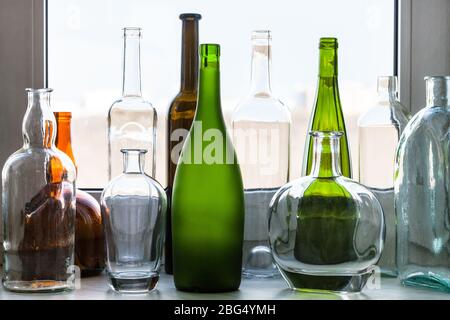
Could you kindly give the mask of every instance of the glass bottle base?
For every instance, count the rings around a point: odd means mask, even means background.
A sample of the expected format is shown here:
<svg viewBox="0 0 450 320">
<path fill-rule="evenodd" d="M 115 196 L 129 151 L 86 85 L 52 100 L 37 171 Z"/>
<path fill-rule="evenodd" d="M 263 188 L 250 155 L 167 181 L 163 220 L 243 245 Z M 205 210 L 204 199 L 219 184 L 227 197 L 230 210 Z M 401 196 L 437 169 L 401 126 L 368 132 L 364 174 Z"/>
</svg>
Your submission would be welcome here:
<svg viewBox="0 0 450 320">
<path fill-rule="evenodd" d="M 108 281 L 111 288 L 115 291 L 121 293 L 146 293 L 151 291 L 155 289 L 159 280 L 159 275 L 153 272 L 150 273 L 146 272 L 118 272 L 114 273 L 108 273 Z"/>
<path fill-rule="evenodd" d="M 74 289 L 74 284 L 66 281 L 42 280 L 36 280 L 34 281 L 3 281 L 3 285 L 6 290 L 14 292 L 23 293 L 42 293 L 59 292 L 70 291 Z"/>
<path fill-rule="evenodd" d="M 424 272 L 416 272 L 418 273 L 413 273 L 409 275 L 401 281 L 403 285 L 417 287 L 427 288 L 450 293 L 450 279 L 442 277 L 438 274 L 431 272 L 426 273 Z"/>
<path fill-rule="evenodd" d="M 367 281 L 372 274 L 371 272 L 360 275 L 340 276 L 321 276 L 306 274 L 294 273 L 283 270 L 281 270 L 283 277 L 286 281 L 291 289 L 300 291 L 313 292 L 321 292 L 328 293 L 326 292 L 341 293 L 360 293 Z"/>
</svg>

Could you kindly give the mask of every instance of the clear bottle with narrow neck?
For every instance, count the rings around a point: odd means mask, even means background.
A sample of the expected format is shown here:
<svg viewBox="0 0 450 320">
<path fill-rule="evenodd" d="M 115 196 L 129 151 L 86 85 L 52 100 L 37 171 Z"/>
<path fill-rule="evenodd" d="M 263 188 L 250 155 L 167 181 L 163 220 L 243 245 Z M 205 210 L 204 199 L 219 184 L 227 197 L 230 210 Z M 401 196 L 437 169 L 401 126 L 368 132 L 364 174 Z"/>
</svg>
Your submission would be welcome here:
<svg viewBox="0 0 450 320">
<path fill-rule="evenodd" d="M 400 139 L 397 151 L 394 180 L 395 202 L 395 209 L 398 221 L 397 226 L 398 237 L 397 242 L 397 259 L 399 276 L 403 284 L 450 292 L 450 229 L 449 225 L 450 197 L 449 179 L 450 173 L 450 148 L 449 137 L 450 115 L 450 76 L 434 76 L 425 78 L 426 84 L 426 106 L 413 117 L 406 127 Z"/>
<path fill-rule="evenodd" d="M 22 292 L 45 292 L 69 290 L 74 289 L 75 284 L 74 254 L 75 228 L 75 189 L 76 169 L 70 158 L 55 147 L 56 123 L 55 118 L 50 109 L 50 89 L 27 89 L 28 99 L 28 107 L 22 124 L 23 140 L 23 147 L 10 156 L 3 167 L 2 176 L 2 208 L 4 233 L 3 285 L 7 290 Z"/>
<path fill-rule="evenodd" d="M 319 67 L 318 84 L 315 101 L 314 109 L 311 115 L 308 131 L 339 131 L 344 133 L 340 141 L 340 163 L 343 176 L 352 178 L 352 171 L 350 151 L 346 132 L 346 128 L 341 105 L 338 84 L 338 57 L 337 53 L 338 47 L 338 42 L 336 38 L 321 38 L 319 45 L 320 56 L 319 59 Z M 313 160 L 313 142 L 310 136 L 307 136 L 304 155 L 302 175 L 308 175 L 311 171 Z"/>
<path fill-rule="evenodd" d="M 268 239 L 267 212 L 267 207 L 276 190 L 289 180 L 289 165 L 290 155 L 289 151 L 291 116 L 288 108 L 271 93 L 271 32 L 267 30 L 253 31 L 251 38 L 252 44 L 252 61 L 250 90 L 246 97 L 242 100 L 233 113 L 231 121 L 232 123 L 233 141 L 239 161 L 244 184 L 246 217 L 245 222 L 243 257 L 243 274 L 248 277 L 272 277 L 279 274 L 271 256 Z"/>
<path fill-rule="evenodd" d="M 386 222 L 386 236 L 385 245 L 379 265 L 384 276 L 397 276 L 396 257 L 396 220 L 394 208 L 394 170 L 395 154 L 399 139 L 410 118 L 410 114 L 397 98 L 397 78 L 393 76 L 380 76 L 378 80 L 378 103 L 358 118 L 359 153 L 358 158 L 359 182 L 370 188 L 382 205 Z"/>
<path fill-rule="evenodd" d="M 105 262 L 104 237 L 101 217 L 100 206 L 96 199 L 84 190 L 76 189 L 76 216 L 75 239 L 75 263 L 80 269 L 82 277 L 94 276 L 99 274 L 104 270 Z M 72 146 L 71 131 L 71 120 L 72 116 L 71 112 L 54 112 L 57 124 L 56 147 L 70 157 L 77 168 Z"/>
<path fill-rule="evenodd" d="M 157 115 L 155 110 L 151 104 L 142 97 L 141 80 L 140 42 L 142 37 L 142 30 L 139 28 L 124 28 L 124 35 L 123 81 L 122 93 L 122 97 L 111 105 L 108 115 L 108 176 L 110 180 L 122 172 L 122 159 L 120 150 L 126 148 L 147 149 L 145 171 L 149 176 L 154 176 L 155 172 L 155 151 L 156 135 Z"/>
<path fill-rule="evenodd" d="M 312 291 L 359 292 L 376 269 L 375 265 L 379 259 L 383 249 L 384 231 L 384 218 L 382 208 L 373 193 L 362 185 L 342 175 L 340 156 L 340 146 L 341 132 L 317 132 L 310 132 L 313 139 L 312 164 L 310 174 L 285 185 L 273 197 L 270 204 L 269 234 L 273 256 L 290 289 Z"/>
<path fill-rule="evenodd" d="M 169 274 L 173 274 L 172 249 L 171 214 L 170 203 L 175 173 L 180 153 L 187 135 L 194 119 L 197 102 L 198 80 L 198 63 L 199 59 L 198 55 L 199 37 L 199 21 L 202 15 L 193 13 L 187 13 L 179 15 L 182 22 L 182 43 L 181 66 L 181 82 L 180 91 L 170 105 L 168 117 L 168 127 L 167 188 L 167 193 L 169 202 L 169 206 L 167 215 L 165 249 L 165 271 Z"/>
<path fill-rule="evenodd" d="M 165 192 L 159 183 L 144 172 L 146 150 L 140 149 L 123 149 L 123 170 L 121 174 L 112 180 L 104 190 L 101 197 L 101 209 L 106 243 L 106 265 L 109 285 L 114 290 L 121 293 L 145 293 L 154 289 L 158 282 L 163 250 L 165 216 L 167 205 L 167 200 Z"/>
<path fill-rule="evenodd" d="M 220 86 L 220 69 L 219 65 L 220 47 L 215 44 L 202 44 L 200 50 L 199 94 L 195 119 L 182 150 L 175 176 L 172 201 L 173 268 L 175 285 L 178 290 L 200 292 L 221 292 L 237 290 L 240 286 L 241 276 L 244 220 L 244 195 L 240 170 L 232 143 L 227 132 L 221 109 Z"/>
</svg>

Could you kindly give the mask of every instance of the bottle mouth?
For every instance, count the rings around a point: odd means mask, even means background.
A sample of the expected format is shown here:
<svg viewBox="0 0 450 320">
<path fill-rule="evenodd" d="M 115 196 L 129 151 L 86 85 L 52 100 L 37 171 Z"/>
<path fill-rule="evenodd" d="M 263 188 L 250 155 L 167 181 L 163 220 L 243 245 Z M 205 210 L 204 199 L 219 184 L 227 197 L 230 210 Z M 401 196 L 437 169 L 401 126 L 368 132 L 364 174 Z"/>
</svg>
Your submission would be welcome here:
<svg viewBox="0 0 450 320">
<path fill-rule="evenodd" d="M 338 42 L 337 38 L 333 37 L 322 37 L 321 39 L 320 37 L 319 48 L 320 49 L 337 49 L 338 47 Z"/>
<path fill-rule="evenodd" d="M 148 152 L 146 149 L 121 149 L 120 151 L 124 154 L 129 153 L 144 154 Z"/>
<path fill-rule="evenodd" d="M 220 57 L 220 45 L 218 44 L 201 44 L 200 47 L 200 55 L 204 57 L 213 56 Z"/>
<path fill-rule="evenodd" d="M 63 111 L 56 111 L 58 112 L 54 112 L 54 115 L 57 120 L 70 120 L 72 118 L 72 114 L 71 112 Z"/>
<path fill-rule="evenodd" d="M 271 32 L 270 30 L 254 30 L 252 33 L 251 38 L 252 40 L 256 40 L 260 39 L 264 40 L 268 39 L 270 40 L 272 39 Z"/>
<path fill-rule="evenodd" d="M 53 91 L 53 89 L 49 88 L 26 88 L 25 91 L 29 94 L 36 94 L 49 93 Z"/>
<path fill-rule="evenodd" d="M 201 14 L 195 13 L 182 13 L 181 15 L 180 13 L 179 19 L 184 20 L 201 20 L 202 18 Z"/>
<path fill-rule="evenodd" d="M 450 76 L 440 75 L 436 75 L 438 76 L 428 76 L 424 77 L 425 82 L 426 81 L 431 80 L 442 80 L 446 81 L 450 80 Z"/>
<path fill-rule="evenodd" d="M 343 132 L 341 131 L 312 131 L 309 133 L 312 137 L 319 138 L 337 139 L 341 138 L 342 135 L 343 137 Z"/>
<path fill-rule="evenodd" d="M 123 31 L 123 36 L 129 38 L 142 38 L 142 28 L 138 27 L 126 27 L 122 29 Z"/>
</svg>

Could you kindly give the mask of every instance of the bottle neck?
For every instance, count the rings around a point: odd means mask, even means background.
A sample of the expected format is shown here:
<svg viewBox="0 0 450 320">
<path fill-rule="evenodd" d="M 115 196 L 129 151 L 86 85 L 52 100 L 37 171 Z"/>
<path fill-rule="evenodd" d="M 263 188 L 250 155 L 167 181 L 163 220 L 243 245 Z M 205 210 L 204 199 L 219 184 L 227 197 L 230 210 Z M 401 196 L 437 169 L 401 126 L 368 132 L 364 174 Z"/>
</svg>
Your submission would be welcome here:
<svg viewBox="0 0 450 320">
<path fill-rule="evenodd" d="M 140 30 L 138 34 L 132 34 L 128 35 L 128 31 L 125 29 L 124 41 L 123 76 L 123 84 L 122 97 L 138 97 L 142 96 L 141 81 L 141 73 L 140 50 Z"/>
<path fill-rule="evenodd" d="M 55 143 L 57 148 L 63 152 L 70 157 L 72 161 L 76 167 L 76 162 L 75 160 L 71 143 L 71 121 L 70 114 L 66 113 L 56 112 L 54 114 L 56 119 L 57 127 L 57 131 Z"/>
<path fill-rule="evenodd" d="M 198 36 L 198 19 L 184 19 L 182 26 L 182 47 L 181 70 L 181 91 L 196 92 L 198 87 L 198 47 L 199 43 Z"/>
<path fill-rule="evenodd" d="M 336 77 L 337 79 L 338 71 L 338 63 L 337 48 L 322 48 L 320 49 L 319 72 L 319 77 L 322 78 Z"/>
<path fill-rule="evenodd" d="M 28 92 L 28 107 L 22 123 L 22 130 L 25 148 L 35 147 L 40 148 L 50 148 L 54 147 L 56 131 L 56 122 L 53 114 L 50 110 L 50 94 L 51 90 L 42 89 L 36 90 L 31 88 Z"/>
<path fill-rule="evenodd" d="M 441 107 L 450 108 L 450 77 L 437 76 L 435 77 L 426 77 L 426 103 L 427 107 Z"/>
<path fill-rule="evenodd" d="M 203 55 L 200 57 L 201 63 L 199 79 L 198 105 L 196 115 L 196 120 L 201 120 L 206 117 L 215 117 L 216 113 L 221 113 L 220 81 L 220 68 L 219 57 L 212 54 L 207 56 Z"/>
<path fill-rule="evenodd" d="M 270 37 L 264 38 L 258 38 L 252 40 L 252 58 L 251 81 L 251 94 L 255 96 L 264 95 L 270 96 L 271 92 L 271 84 L 270 80 L 271 66 L 271 48 Z"/>
<path fill-rule="evenodd" d="M 146 151 L 144 150 L 137 150 L 125 149 L 127 150 L 122 150 L 123 154 L 123 160 L 124 166 L 123 173 L 128 174 L 135 174 L 137 173 L 142 174 L 144 171 L 144 158 Z"/>
<path fill-rule="evenodd" d="M 341 173 L 339 160 L 340 154 L 339 137 L 323 137 L 317 136 L 314 137 L 313 150 L 313 164 L 311 172 L 311 176 L 319 178 L 327 178 L 341 176 Z"/>
</svg>

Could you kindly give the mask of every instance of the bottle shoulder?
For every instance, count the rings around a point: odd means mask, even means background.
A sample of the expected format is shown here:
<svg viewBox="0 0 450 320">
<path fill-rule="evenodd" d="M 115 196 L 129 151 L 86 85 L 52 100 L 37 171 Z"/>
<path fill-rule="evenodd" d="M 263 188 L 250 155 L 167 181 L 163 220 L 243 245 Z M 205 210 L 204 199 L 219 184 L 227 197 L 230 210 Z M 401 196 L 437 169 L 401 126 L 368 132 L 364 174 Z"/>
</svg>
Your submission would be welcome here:
<svg viewBox="0 0 450 320">
<path fill-rule="evenodd" d="M 151 103 L 143 98 L 138 96 L 134 97 L 122 97 L 114 102 L 113 102 L 109 110 L 110 115 L 115 112 L 120 112 L 125 111 L 130 112 L 134 111 L 143 112 L 147 111 L 150 112 L 155 112 L 155 109 Z"/>
<path fill-rule="evenodd" d="M 189 94 L 180 92 L 172 101 L 169 107 L 168 113 L 169 115 L 169 119 L 184 117 L 188 118 L 192 118 L 195 113 L 196 108 L 197 104 L 197 94 L 195 93 Z"/>
<path fill-rule="evenodd" d="M 130 196 L 139 195 L 147 197 L 155 197 L 166 198 L 164 190 L 158 181 L 145 174 L 139 173 L 124 173 L 112 179 L 109 184 L 105 188 L 101 197 L 103 199 L 108 197 L 123 196 Z"/>
<path fill-rule="evenodd" d="M 388 102 L 384 103 L 380 103 L 370 108 L 365 112 L 358 118 L 358 126 L 362 127 L 365 126 L 386 126 L 393 125 L 403 127 L 407 124 L 411 117 L 409 113 L 402 105 L 391 104 Z"/>
<path fill-rule="evenodd" d="M 24 172 L 28 172 L 30 174 L 47 174 L 47 170 L 58 169 L 63 169 L 67 181 L 75 181 L 76 177 L 76 169 L 74 164 L 68 156 L 57 148 L 34 148 L 36 147 L 27 148 L 23 147 L 11 155 L 6 161 L 2 173 L 4 178 L 7 175 L 20 175 Z M 43 166 L 46 170 L 42 170 Z M 43 164 L 47 164 L 44 167 Z"/>
<path fill-rule="evenodd" d="M 289 108 L 278 99 L 272 96 L 257 96 L 251 95 L 243 99 L 234 110 L 231 118 L 232 122 L 239 121 L 250 121 L 273 122 L 291 122 L 291 114 Z"/>
</svg>

